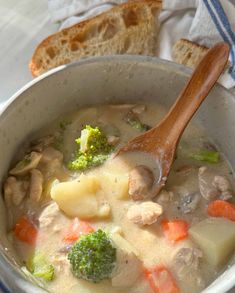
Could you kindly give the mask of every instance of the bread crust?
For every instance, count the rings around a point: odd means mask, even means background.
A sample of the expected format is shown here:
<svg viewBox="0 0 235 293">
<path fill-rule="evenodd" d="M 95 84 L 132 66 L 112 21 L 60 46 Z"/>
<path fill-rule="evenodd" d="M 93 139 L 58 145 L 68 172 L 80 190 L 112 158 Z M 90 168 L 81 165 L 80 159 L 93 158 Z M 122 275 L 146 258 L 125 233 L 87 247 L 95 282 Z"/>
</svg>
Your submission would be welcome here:
<svg viewBox="0 0 235 293">
<path fill-rule="evenodd" d="M 52 68 L 75 61 L 92 56 L 97 56 L 115 54 L 136 54 L 155 55 L 154 49 L 156 45 L 157 28 L 155 16 L 160 12 L 162 0 L 145 0 L 143 1 L 133 1 L 118 5 L 109 10 L 92 18 L 64 29 L 56 33 L 51 35 L 42 41 L 37 47 L 29 64 L 29 68 L 33 76 L 38 76 L 43 73 Z"/>
<path fill-rule="evenodd" d="M 176 63 L 182 64 L 188 66 L 192 68 L 195 68 L 202 58 L 205 55 L 208 50 L 208 48 L 206 47 L 193 42 L 186 39 L 181 39 L 176 42 L 172 48 L 172 55 L 173 61 L 178 62 Z"/>
</svg>

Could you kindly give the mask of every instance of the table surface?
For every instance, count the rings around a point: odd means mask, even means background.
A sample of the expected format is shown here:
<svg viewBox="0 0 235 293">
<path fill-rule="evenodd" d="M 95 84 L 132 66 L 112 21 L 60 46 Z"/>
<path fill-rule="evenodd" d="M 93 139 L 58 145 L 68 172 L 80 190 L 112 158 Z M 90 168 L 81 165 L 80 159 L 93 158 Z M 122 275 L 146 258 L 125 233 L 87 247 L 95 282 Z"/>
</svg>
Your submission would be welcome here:
<svg viewBox="0 0 235 293">
<path fill-rule="evenodd" d="M 41 40 L 58 29 L 58 24 L 51 23 L 47 8 L 47 0 L 0 0 L 0 54 L 1 58 L 0 67 L 0 104 L 5 101 L 22 86 L 32 79 L 31 73 L 29 72 L 28 65 L 29 61 L 31 58 L 35 48 Z"/>
</svg>

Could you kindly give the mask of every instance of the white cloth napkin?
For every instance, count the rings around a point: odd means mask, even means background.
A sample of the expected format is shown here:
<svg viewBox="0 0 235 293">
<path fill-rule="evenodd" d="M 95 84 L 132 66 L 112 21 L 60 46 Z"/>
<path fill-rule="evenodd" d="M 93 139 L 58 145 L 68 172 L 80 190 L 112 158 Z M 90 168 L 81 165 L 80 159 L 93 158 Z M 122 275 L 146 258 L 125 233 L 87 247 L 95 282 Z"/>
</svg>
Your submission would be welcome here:
<svg viewBox="0 0 235 293">
<path fill-rule="evenodd" d="M 230 44 L 230 66 L 220 79 L 220 83 L 226 87 L 231 88 L 235 86 L 235 0 L 163 0 L 163 9 L 159 16 L 159 20 L 161 24 L 158 40 L 158 48 L 156 55 L 163 59 L 172 60 L 171 53 L 171 49 L 174 43 L 181 38 L 185 38 L 210 48 L 214 44 L 220 41 L 224 41 Z M 61 21 L 61 29 L 89 18 L 102 12 L 117 4 L 127 2 L 126 0 L 48 0 L 48 6 L 52 21 L 56 22 Z"/>
</svg>

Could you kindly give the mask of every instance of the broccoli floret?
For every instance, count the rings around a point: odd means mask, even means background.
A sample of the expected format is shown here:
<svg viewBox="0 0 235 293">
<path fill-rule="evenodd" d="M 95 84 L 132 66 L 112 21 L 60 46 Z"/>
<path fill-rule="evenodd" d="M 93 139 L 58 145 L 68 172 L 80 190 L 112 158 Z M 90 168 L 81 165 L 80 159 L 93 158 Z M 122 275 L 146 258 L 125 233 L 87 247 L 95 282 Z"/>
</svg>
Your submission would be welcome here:
<svg viewBox="0 0 235 293">
<path fill-rule="evenodd" d="M 33 257 L 28 260 L 27 265 L 28 268 L 31 273 L 36 277 L 44 279 L 47 281 L 50 281 L 54 279 L 54 269 L 53 265 L 49 264 L 46 259 L 45 256 L 41 252 L 37 252 Z"/>
<path fill-rule="evenodd" d="M 115 265 L 116 257 L 116 248 L 114 248 L 110 239 L 108 235 L 102 230 L 100 229 L 96 231 L 89 234 L 80 236 L 79 240 L 74 244 L 69 253 L 68 256 L 72 269 L 73 274 L 78 278 L 84 279 L 92 282 L 97 283 L 104 279 L 109 278 Z"/>
<path fill-rule="evenodd" d="M 68 164 L 68 168 L 72 170 L 78 171 L 82 171 L 90 167 L 97 166 L 101 164 L 106 160 L 113 149 L 112 145 L 109 145 L 106 137 L 101 130 L 97 127 L 94 128 L 88 125 L 81 131 L 81 137 L 75 140 L 79 147 L 78 151 L 74 154 L 74 158 Z"/>
</svg>

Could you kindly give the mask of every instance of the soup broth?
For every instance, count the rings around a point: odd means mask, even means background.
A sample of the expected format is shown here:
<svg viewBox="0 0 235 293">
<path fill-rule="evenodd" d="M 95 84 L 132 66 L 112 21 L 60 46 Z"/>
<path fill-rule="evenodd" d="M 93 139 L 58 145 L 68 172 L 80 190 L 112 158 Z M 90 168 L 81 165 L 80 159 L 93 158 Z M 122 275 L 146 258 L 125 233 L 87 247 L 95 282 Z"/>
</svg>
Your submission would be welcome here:
<svg viewBox="0 0 235 293">
<path fill-rule="evenodd" d="M 213 281 L 226 266 L 235 249 L 235 209 L 233 193 L 234 181 L 231 169 L 223 154 L 219 151 L 201 125 L 190 123 L 183 135 L 178 147 L 176 157 L 166 184 L 156 197 L 152 190 L 160 175 L 160 170 L 156 159 L 139 152 L 115 156 L 116 150 L 133 138 L 156 125 L 166 113 L 165 108 L 158 104 L 136 105 L 125 105 L 104 105 L 82 109 L 59 119 L 37 133 L 33 141 L 27 142 L 25 148 L 17 156 L 19 162 L 10 170 L 4 185 L 4 196 L 8 217 L 8 237 L 15 249 L 23 269 L 31 273 L 49 292 L 103 292 L 127 292 L 131 293 L 172 292 L 193 293 L 199 292 Z M 110 273 L 96 283 L 81 277 L 76 277 L 68 256 L 72 248 L 84 236 L 90 235 L 100 229 L 105 232 L 116 252 Z M 88 131 L 81 132 L 86 126 L 97 127 L 105 137 L 109 151 L 102 149 L 102 156 L 96 164 L 85 167 L 76 159 L 87 147 Z M 230 211 L 226 213 L 224 206 Z M 74 141 L 81 136 L 80 141 Z"/>
</svg>

